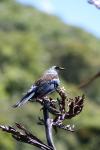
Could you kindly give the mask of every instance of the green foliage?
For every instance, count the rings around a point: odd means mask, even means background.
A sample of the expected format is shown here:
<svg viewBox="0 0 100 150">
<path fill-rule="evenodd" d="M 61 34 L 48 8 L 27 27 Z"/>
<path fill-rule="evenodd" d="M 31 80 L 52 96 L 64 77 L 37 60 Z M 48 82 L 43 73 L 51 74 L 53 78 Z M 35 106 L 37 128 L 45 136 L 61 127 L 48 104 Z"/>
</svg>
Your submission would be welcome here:
<svg viewBox="0 0 100 150">
<path fill-rule="evenodd" d="M 99 79 L 96 80 L 83 91 L 77 89 L 77 85 L 88 78 L 95 74 L 99 70 L 100 58 L 100 40 L 95 38 L 94 36 L 78 28 L 77 28 L 63 24 L 57 17 L 53 16 L 49 16 L 36 10 L 32 7 L 20 5 L 13 0 L 0 0 L 0 107 L 0 124 L 12 124 L 15 122 L 20 122 L 29 128 L 33 133 L 39 137 L 45 142 L 45 139 L 43 127 L 38 127 L 36 123 L 38 116 L 41 116 L 41 112 L 39 112 L 40 106 L 34 103 L 28 104 L 22 108 L 14 110 L 11 107 L 22 95 L 39 76 L 44 70 L 52 65 L 59 65 L 65 67 L 66 71 L 61 74 L 61 79 L 68 92 L 68 97 L 82 94 L 80 93 L 85 93 L 86 97 L 86 100 L 83 112 L 79 116 L 72 120 L 66 123 L 75 123 L 77 130 L 75 133 L 66 133 L 61 131 L 56 135 L 54 135 L 55 143 L 58 150 L 62 149 L 64 150 L 68 149 L 70 150 L 74 149 L 80 150 L 84 149 L 89 150 L 95 149 L 100 146 L 99 138 L 100 134 L 100 125 L 99 127 L 100 120 L 99 118 L 100 114 L 100 110 L 98 104 L 100 104 L 99 96 L 100 97 Z M 25 144 L 20 144 L 13 141 L 11 137 L 4 134 L 5 133 L 0 132 L 0 150 L 30 150 L 34 148 L 30 146 Z"/>
</svg>

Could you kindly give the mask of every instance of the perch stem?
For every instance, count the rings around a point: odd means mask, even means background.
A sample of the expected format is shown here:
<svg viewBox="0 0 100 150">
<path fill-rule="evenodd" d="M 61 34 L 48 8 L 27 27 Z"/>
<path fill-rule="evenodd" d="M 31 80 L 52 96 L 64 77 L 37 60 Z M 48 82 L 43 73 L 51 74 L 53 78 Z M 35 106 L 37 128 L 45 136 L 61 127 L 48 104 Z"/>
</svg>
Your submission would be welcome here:
<svg viewBox="0 0 100 150">
<path fill-rule="evenodd" d="M 48 110 L 49 104 L 47 100 L 44 100 L 43 113 L 44 117 L 44 121 L 46 136 L 47 142 L 50 147 L 54 150 L 56 150 L 56 148 L 55 148 L 52 136 L 52 127 L 53 123 L 52 122 L 53 120 L 49 118 L 49 111 Z"/>
</svg>

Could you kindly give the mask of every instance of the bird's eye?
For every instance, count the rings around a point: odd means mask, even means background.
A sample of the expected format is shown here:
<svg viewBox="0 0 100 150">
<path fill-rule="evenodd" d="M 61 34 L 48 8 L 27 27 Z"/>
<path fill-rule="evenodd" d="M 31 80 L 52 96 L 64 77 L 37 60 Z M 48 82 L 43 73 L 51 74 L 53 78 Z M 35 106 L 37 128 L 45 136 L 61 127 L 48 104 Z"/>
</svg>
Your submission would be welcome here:
<svg viewBox="0 0 100 150">
<path fill-rule="evenodd" d="M 57 66 L 54 68 L 57 70 L 60 68 Z"/>
<path fill-rule="evenodd" d="M 57 70 L 65 70 L 65 68 L 57 66 L 54 68 Z"/>
</svg>

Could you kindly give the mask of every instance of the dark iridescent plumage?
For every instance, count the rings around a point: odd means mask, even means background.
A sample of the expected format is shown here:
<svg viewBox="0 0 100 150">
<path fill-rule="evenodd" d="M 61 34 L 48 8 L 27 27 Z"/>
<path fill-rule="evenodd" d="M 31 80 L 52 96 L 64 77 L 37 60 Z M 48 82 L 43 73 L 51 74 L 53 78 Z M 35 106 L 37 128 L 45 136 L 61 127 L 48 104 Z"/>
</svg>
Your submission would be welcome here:
<svg viewBox="0 0 100 150">
<path fill-rule="evenodd" d="M 55 91 L 57 87 L 58 87 L 60 83 L 58 75 L 58 70 L 62 69 L 64 69 L 56 66 L 54 66 L 49 69 L 50 70 L 45 71 L 42 77 L 32 85 L 30 89 L 25 94 L 20 101 L 16 103 L 13 107 L 16 107 L 24 105 L 24 104 L 32 99 L 32 100 L 38 98 L 42 98 L 47 95 Z"/>
</svg>

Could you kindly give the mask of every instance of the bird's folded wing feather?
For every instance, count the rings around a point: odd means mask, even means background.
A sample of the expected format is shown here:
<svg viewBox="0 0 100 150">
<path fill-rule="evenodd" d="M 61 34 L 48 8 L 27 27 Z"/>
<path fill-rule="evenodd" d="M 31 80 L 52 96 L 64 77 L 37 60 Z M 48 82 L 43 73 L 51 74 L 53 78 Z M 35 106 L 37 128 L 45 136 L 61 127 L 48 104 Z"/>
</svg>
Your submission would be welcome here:
<svg viewBox="0 0 100 150">
<path fill-rule="evenodd" d="M 50 82 L 55 79 L 58 79 L 58 75 L 50 74 L 45 74 L 47 75 L 43 75 L 40 79 L 35 82 L 35 85 L 38 86 L 42 83 L 46 82 Z"/>
<path fill-rule="evenodd" d="M 46 96 L 48 94 L 53 92 L 53 90 L 54 92 L 56 88 L 59 84 L 59 81 L 58 76 L 55 76 L 51 74 L 44 76 L 38 80 L 35 84 L 36 85 L 38 85 L 37 88 L 35 95 L 37 97 L 41 97 L 39 98 Z"/>
</svg>

